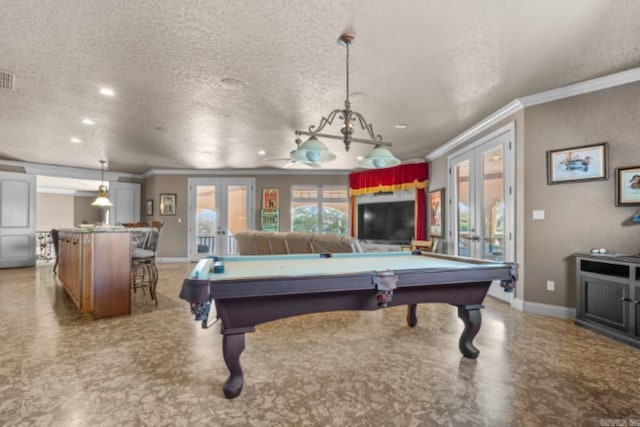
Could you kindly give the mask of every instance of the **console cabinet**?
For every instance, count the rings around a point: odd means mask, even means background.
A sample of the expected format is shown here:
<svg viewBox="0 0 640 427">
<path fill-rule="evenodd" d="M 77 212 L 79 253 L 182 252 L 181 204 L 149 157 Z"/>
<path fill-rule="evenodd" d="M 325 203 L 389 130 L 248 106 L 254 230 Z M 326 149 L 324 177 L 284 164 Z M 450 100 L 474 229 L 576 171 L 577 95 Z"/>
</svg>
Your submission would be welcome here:
<svg viewBox="0 0 640 427">
<path fill-rule="evenodd" d="M 583 254 L 577 254 L 576 259 L 577 297 L 577 313 L 576 324 L 583 326 L 613 338 L 635 346 L 640 347 L 640 258 L 625 256 L 602 256 Z"/>
<path fill-rule="evenodd" d="M 59 278 L 68 294 L 81 311 L 88 313 L 95 319 L 105 318 L 128 314 L 131 312 L 130 278 L 131 262 L 131 237 L 129 232 L 101 232 L 66 230 L 60 230 L 59 235 Z"/>
</svg>

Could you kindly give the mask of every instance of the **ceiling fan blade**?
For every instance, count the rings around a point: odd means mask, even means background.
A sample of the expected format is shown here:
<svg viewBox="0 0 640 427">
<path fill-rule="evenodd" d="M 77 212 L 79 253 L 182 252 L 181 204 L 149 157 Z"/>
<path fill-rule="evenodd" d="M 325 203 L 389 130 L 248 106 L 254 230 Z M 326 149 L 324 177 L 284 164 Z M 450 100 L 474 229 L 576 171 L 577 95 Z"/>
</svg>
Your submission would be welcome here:
<svg viewBox="0 0 640 427">
<path fill-rule="evenodd" d="M 282 168 L 290 168 L 294 167 L 299 168 L 299 166 L 301 166 L 313 168 L 321 168 L 321 165 L 317 164 L 306 163 L 294 161 L 290 160 L 290 161 L 281 167 Z"/>
<path fill-rule="evenodd" d="M 263 160 L 266 162 L 287 162 L 280 168 L 288 168 L 299 165 L 317 169 L 322 167 L 320 166 L 322 165 L 315 163 L 308 163 L 300 162 L 290 158 L 268 158 Z"/>
<path fill-rule="evenodd" d="M 263 160 L 266 162 L 279 161 L 291 161 L 291 159 L 289 158 L 268 158 Z"/>
</svg>

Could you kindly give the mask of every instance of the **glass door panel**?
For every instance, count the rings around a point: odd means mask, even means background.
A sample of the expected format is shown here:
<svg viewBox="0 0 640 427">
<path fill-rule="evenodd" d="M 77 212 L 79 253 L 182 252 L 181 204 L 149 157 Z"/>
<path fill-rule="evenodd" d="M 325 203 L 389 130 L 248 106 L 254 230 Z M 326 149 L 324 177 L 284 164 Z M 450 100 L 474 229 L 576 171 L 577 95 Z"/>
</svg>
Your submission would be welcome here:
<svg viewBox="0 0 640 427">
<path fill-rule="evenodd" d="M 470 162 L 468 159 L 462 159 L 455 165 L 455 181 L 457 200 L 456 206 L 457 218 L 457 254 L 463 256 L 471 256 L 473 234 L 472 233 L 471 199 L 469 182 Z"/>
<path fill-rule="evenodd" d="M 482 167 L 482 219 L 483 229 L 481 234 L 483 237 L 482 253 L 482 258 L 498 261 L 504 261 L 504 197 L 503 146 L 498 146 L 482 153 L 481 157 Z"/>
<path fill-rule="evenodd" d="M 237 253 L 234 237 L 235 233 L 253 228 L 253 196 L 254 180 L 247 178 L 234 179 L 220 178 L 189 178 L 189 259 L 194 262 L 207 255 L 224 256 Z"/>
<path fill-rule="evenodd" d="M 227 185 L 227 192 L 228 201 L 227 206 L 227 221 L 228 223 L 226 239 L 227 253 L 232 254 L 237 254 L 237 249 L 235 243 L 234 235 L 241 231 L 249 230 L 248 219 L 248 205 L 249 201 L 250 187 L 246 185 Z"/>
<path fill-rule="evenodd" d="M 217 202 L 216 198 L 217 194 L 216 185 L 196 185 L 196 193 L 197 197 L 196 206 L 196 219 L 197 241 L 196 251 L 198 255 L 209 254 L 215 253 L 215 241 L 216 233 L 219 227 L 218 223 Z"/>
</svg>

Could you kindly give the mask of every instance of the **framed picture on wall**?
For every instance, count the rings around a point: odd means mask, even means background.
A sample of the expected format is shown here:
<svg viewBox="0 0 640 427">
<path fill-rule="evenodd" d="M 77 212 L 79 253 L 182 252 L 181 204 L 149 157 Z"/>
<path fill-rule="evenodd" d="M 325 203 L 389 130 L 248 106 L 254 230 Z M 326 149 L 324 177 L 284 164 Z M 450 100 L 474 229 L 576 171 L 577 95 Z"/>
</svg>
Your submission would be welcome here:
<svg viewBox="0 0 640 427">
<path fill-rule="evenodd" d="M 263 204 L 262 209 L 279 209 L 279 188 L 263 188 Z"/>
<path fill-rule="evenodd" d="M 640 205 L 640 166 L 632 166 L 630 167 L 616 168 L 616 206 L 623 206 Z"/>
<path fill-rule="evenodd" d="M 146 202 L 146 215 L 148 216 L 152 216 L 153 214 L 153 199 L 148 199 Z"/>
<path fill-rule="evenodd" d="M 160 215 L 176 215 L 176 194 L 160 194 Z"/>
<path fill-rule="evenodd" d="M 598 180 L 606 180 L 608 177 L 608 166 L 607 162 L 608 152 L 608 142 L 602 142 L 597 144 L 547 151 L 547 184 L 554 184 Z"/>
<path fill-rule="evenodd" d="M 428 192 L 429 225 L 429 237 L 442 237 L 444 230 L 444 188 Z"/>
</svg>

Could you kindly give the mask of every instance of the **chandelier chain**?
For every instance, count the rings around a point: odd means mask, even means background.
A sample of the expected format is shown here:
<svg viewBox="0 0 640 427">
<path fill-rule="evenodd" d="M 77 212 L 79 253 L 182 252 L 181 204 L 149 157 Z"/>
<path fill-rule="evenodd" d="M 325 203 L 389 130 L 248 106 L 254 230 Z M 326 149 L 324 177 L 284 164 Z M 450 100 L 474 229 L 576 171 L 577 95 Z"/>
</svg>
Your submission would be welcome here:
<svg viewBox="0 0 640 427">
<path fill-rule="evenodd" d="M 346 103 L 348 106 L 349 102 L 349 43 L 347 43 L 346 46 Z"/>
</svg>

